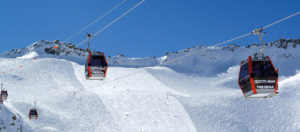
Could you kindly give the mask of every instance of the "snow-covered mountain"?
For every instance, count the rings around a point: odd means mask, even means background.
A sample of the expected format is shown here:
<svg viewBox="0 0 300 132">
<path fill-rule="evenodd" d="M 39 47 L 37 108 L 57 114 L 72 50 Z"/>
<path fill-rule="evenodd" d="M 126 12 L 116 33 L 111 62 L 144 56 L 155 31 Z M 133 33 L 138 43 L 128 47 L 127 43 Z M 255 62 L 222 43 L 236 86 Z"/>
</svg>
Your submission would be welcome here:
<svg viewBox="0 0 300 132">
<path fill-rule="evenodd" d="M 154 57 L 136 58 L 129 58 L 123 55 L 113 56 L 107 56 L 107 60 L 110 66 L 133 67 L 143 67 L 160 65 L 168 67 L 178 72 L 187 73 L 196 73 L 202 75 L 212 76 L 226 71 L 230 66 L 239 65 L 241 60 L 245 60 L 248 57 L 259 51 L 260 45 L 256 44 L 252 44 L 244 47 L 234 44 L 227 46 L 214 48 L 202 47 L 200 46 L 186 49 L 175 52 L 169 52 L 159 58 Z M 1 54 L 0 57 L 9 58 L 23 57 L 28 58 L 32 57 L 45 58 L 56 58 L 69 60 L 84 65 L 88 54 L 88 49 L 78 48 L 70 43 L 66 44 L 56 40 L 54 42 L 42 40 L 24 48 L 11 50 Z M 300 39 L 278 39 L 280 40 L 265 44 L 265 55 L 269 55 L 276 67 L 285 67 L 288 60 L 289 65 L 288 69 L 281 69 L 283 75 L 289 75 L 295 73 L 295 70 L 290 70 L 298 67 L 296 62 L 300 61 Z M 193 54 L 183 58 L 180 58 L 189 54 Z M 53 48 L 58 45 L 58 48 Z"/>
<path fill-rule="evenodd" d="M 79 48 L 69 43 L 68 44 L 62 43 L 59 40 L 51 41 L 40 40 L 40 41 L 34 43 L 25 48 L 15 49 L 0 54 L 0 57 L 8 58 L 12 58 L 23 57 L 28 58 L 28 56 L 32 58 L 34 57 L 41 58 L 51 58 L 64 59 L 76 62 L 80 64 L 85 64 L 88 54 L 88 49 Z M 154 57 L 146 58 L 128 58 L 121 54 L 120 55 L 111 57 L 112 56 L 106 56 L 108 62 L 110 66 L 114 66 L 133 67 L 140 67 L 153 65 L 157 65 L 157 59 L 153 58 Z M 99 52 L 101 51 L 97 51 L 95 52 Z"/>
<path fill-rule="evenodd" d="M 107 77 L 104 81 L 95 81 L 85 80 L 84 73 L 84 65 L 87 53 L 86 49 L 77 48 L 70 44 L 63 44 L 58 41 L 53 42 L 47 41 L 40 41 L 22 49 L 8 51 L 0 55 L 0 82 L 4 83 L 9 95 L 7 102 L 0 106 L 0 132 L 13 131 L 32 131 L 41 132 L 45 131 L 88 132 L 159 132 L 163 131 L 176 132 L 214 131 L 218 132 L 237 131 L 275 132 L 279 131 L 300 132 L 300 66 L 300 39 L 287 40 L 281 39 L 266 45 L 265 54 L 270 56 L 276 67 L 280 67 L 279 94 L 273 98 L 265 99 L 245 99 L 237 83 L 240 62 L 259 50 L 258 46 L 254 44 L 246 47 L 235 45 L 214 48 L 196 47 L 175 52 L 171 52 L 160 58 L 128 58 L 122 55 L 108 58 L 109 65 Z M 39 121 L 28 120 L 28 111 L 36 100 L 39 114 Z M 181 59 L 177 59 L 192 53 L 196 53 Z M 53 48 L 58 45 L 58 49 Z"/>
<path fill-rule="evenodd" d="M 179 72 L 192 73 L 197 73 L 203 76 L 204 75 L 212 76 L 226 71 L 230 67 L 235 65 L 239 65 L 241 60 L 246 60 L 249 56 L 253 56 L 253 54 L 259 52 L 261 46 L 257 44 L 252 44 L 245 47 L 240 46 L 235 44 L 223 47 L 212 48 L 202 47 L 197 47 L 186 49 L 179 51 L 166 54 L 166 61 L 165 66 L 169 67 Z M 281 73 L 284 75 L 289 75 L 295 73 L 294 69 L 298 67 L 296 64 L 300 61 L 300 39 L 292 39 L 288 40 L 284 39 L 281 39 L 274 42 L 265 45 L 265 55 L 270 56 L 273 62 L 276 66 L 281 68 Z M 192 55 L 184 58 L 177 62 L 176 59 L 180 57 L 192 53 L 196 53 Z M 286 69 L 280 67 L 286 67 L 287 61 L 289 63 L 289 67 L 290 68 Z M 172 63 L 168 63 L 169 60 Z M 175 61 L 172 61 L 173 58 Z"/>
</svg>

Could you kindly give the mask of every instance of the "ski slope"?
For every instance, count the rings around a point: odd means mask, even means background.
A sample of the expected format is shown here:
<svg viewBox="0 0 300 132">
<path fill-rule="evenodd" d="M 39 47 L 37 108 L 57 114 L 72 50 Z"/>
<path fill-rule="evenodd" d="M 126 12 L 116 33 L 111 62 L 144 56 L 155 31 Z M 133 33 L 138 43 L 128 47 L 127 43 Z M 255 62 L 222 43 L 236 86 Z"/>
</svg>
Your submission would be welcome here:
<svg viewBox="0 0 300 132">
<path fill-rule="evenodd" d="M 237 83 L 237 81 L 239 70 L 239 66 L 232 66 L 225 73 L 219 74 L 213 77 L 203 77 L 190 74 L 183 74 L 175 72 L 171 70 L 153 70 L 151 73 L 158 79 L 168 86 L 173 88 L 178 91 L 190 95 L 190 97 L 178 97 L 191 117 L 195 126 L 199 132 L 203 131 L 222 132 L 235 131 L 246 132 L 250 131 L 261 132 L 284 132 L 282 131 L 296 132 L 300 132 L 300 110 L 299 112 L 300 104 L 300 73 L 298 72 L 291 76 L 285 77 L 280 75 L 279 88 L 279 93 L 276 97 L 266 99 L 262 98 L 249 99 L 245 99 Z"/>
<path fill-rule="evenodd" d="M 156 132 L 160 131 L 181 132 L 206 131 L 283 131 L 298 132 L 300 129 L 299 107 L 300 91 L 300 72 L 293 76 L 285 77 L 280 77 L 279 90 L 279 95 L 269 99 L 245 99 L 237 85 L 238 66 L 230 67 L 225 73 L 219 74 L 213 77 L 203 77 L 191 74 L 182 74 L 165 67 L 132 68 L 114 67 L 109 67 L 108 76 L 104 81 L 86 81 L 84 75 L 84 66 L 66 60 L 54 59 L 0 59 L 1 73 L 0 79 L 5 85 L 9 92 L 9 100 L 2 106 L 1 117 L 6 116 L 5 122 L 10 121 L 9 116 L 16 115 L 20 125 L 13 126 L 5 131 L 9 131 L 18 129 L 22 126 L 23 131 L 34 131 L 38 132 L 45 131 L 64 131 L 68 132 L 75 131 L 93 131 L 122 132 L 135 131 L 139 132 L 144 131 Z M 36 121 L 28 119 L 28 110 L 33 107 L 33 101 L 37 101 L 37 106 L 40 118 Z"/>
<path fill-rule="evenodd" d="M 113 82 L 109 82 L 117 77 L 141 70 L 142 69 L 114 67 L 109 68 L 109 76 L 103 81 L 86 81 L 84 75 L 83 66 L 66 60 L 50 59 L 1 59 L 1 73 L 9 71 L 9 72 L 1 75 L 1 80 L 7 87 L 9 94 L 9 101 L 4 103 L 4 107 L 19 116 L 24 125 L 23 130 L 40 132 L 43 131 L 66 131 L 70 132 L 79 131 L 105 131 L 109 132 L 113 131 L 117 132 L 140 131 L 163 131 L 168 130 L 182 132 L 192 132 L 196 130 L 190 117 L 180 102 L 174 96 L 169 96 L 177 93 L 163 84 L 146 71 L 142 72 L 130 77 Z M 33 107 L 33 101 L 37 101 L 37 106 L 40 118 L 36 121 L 28 119 L 28 115 L 29 109 Z"/>
<path fill-rule="evenodd" d="M 279 94 L 273 98 L 263 99 L 245 99 L 238 85 L 237 80 L 239 72 L 239 62 L 259 50 L 257 46 L 240 47 L 236 45 L 203 50 L 203 46 L 187 49 L 174 53 L 169 53 L 160 58 L 128 58 L 124 56 L 108 57 L 109 66 L 107 77 L 103 81 L 91 80 L 85 80 L 84 73 L 84 62 L 86 58 L 86 51 L 75 47 L 69 44 L 63 44 L 59 51 L 48 50 L 59 42 L 40 41 L 22 49 L 8 51 L 0 55 L 0 66 L 0 83 L 3 83 L 9 94 L 7 102 L 0 106 L 0 132 L 22 131 L 45 132 L 127 132 L 159 132 L 163 131 L 174 132 L 200 132 L 204 131 L 217 132 L 239 131 L 244 132 L 252 131 L 259 132 L 280 132 L 284 131 L 295 132 L 300 132 L 300 73 L 299 62 L 300 58 L 299 49 L 300 39 L 293 40 L 280 40 L 270 44 L 266 48 L 266 54 L 270 56 L 276 68 L 280 67 L 279 88 Z M 37 121 L 28 119 L 29 109 L 34 107 L 34 101 L 37 101 L 39 116 Z M 172 61 L 196 51 L 202 51 L 180 60 Z"/>
</svg>

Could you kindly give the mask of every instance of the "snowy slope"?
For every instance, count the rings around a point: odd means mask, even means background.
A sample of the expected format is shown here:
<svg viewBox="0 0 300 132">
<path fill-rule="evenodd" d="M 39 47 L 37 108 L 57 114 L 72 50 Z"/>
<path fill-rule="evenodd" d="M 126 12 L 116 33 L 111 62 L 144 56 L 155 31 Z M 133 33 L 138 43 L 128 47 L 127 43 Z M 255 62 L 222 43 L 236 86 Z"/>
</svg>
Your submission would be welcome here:
<svg viewBox="0 0 300 132">
<path fill-rule="evenodd" d="M 300 110 L 299 112 L 300 105 L 300 73 L 287 77 L 281 76 L 279 84 L 279 94 L 273 98 L 265 99 L 244 99 L 243 95 L 237 83 L 237 79 L 239 70 L 239 66 L 229 67 L 226 73 L 219 74 L 213 77 L 204 77 L 193 75 L 182 74 L 169 70 L 152 70 L 151 72 L 157 79 L 162 81 L 166 85 L 173 88 L 179 92 L 180 92 L 190 95 L 190 97 L 179 97 L 179 99 L 191 117 L 196 127 L 199 132 L 203 131 L 218 132 L 222 131 L 226 132 L 231 131 L 238 131 L 245 132 L 249 131 L 262 132 L 300 132 Z"/>
<path fill-rule="evenodd" d="M 139 131 L 162 131 L 166 130 L 182 132 L 192 132 L 196 130 L 189 116 L 180 102 L 174 97 L 168 95 L 174 92 L 169 88 L 153 77 L 147 72 L 142 72 L 126 79 L 114 82 L 109 82 L 117 77 L 141 70 L 133 68 L 109 68 L 110 74 L 105 81 L 86 81 L 83 75 L 83 66 L 78 64 L 63 60 L 51 59 L 1 59 L 1 73 L 5 72 L 9 69 L 13 69 L 13 71 L 0 75 L 1 81 L 6 85 L 9 92 L 9 101 L 3 105 L 14 113 L 18 114 L 23 121 L 23 126 L 29 126 L 27 129 L 23 127 L 24 131 L 71 131 L 105 131 L 109 132 L 114 131 L 118 132 Z M 33 101 L 37 101 L 39 113 L 39 120 L 35 121 L 28 120 L 28 110 L 33 107 Z"/>
<path fill-rule="evenodd" d="M 17 115 L 11 112 L 12 111 L 5 106 L 0 105 L 0 131 L 10 131 L 14 132 L 19 131 L 22 129 L 27 127 L 28 126 L 24 126 L 22 122 L 23 122 L 19 115 Z"/>
<path fill-rule="evenodd" d="M 16 120 L 20 120 L 20 124 L 4 131 L 8 131 L 22 127 L 23 131 L 129 131 L 170 131 L 172 132 L 211 131 L 287 131 L 296 132 L 300 130 L 299 105 L 300 93 L 299 89 L 300 79 L 300 73 L 289 77 L 281 77 L 279 88 L 280 95 L 270 99 L 255 99 L 245 100 L 237 84 L 236 80 L 239 66 L 230 67 L 227 72 L 211 77 L 203 77 L 195 75 L 185 74 L 179 73 L 165 67 L 150 67 L 145 69 L 137 68 L 127 68 L 117 67 L 109 68 L 109 76 L 103 82 L 99 81 L 85 81 L 83 74 L 83 66 L 69 61 L 53 59 L 1 59 L 1 81 L 6 84 L 9 91 L 9 101 L 4 103 L 5 112 L 1 112 L 1 117 L 6 116 L 3 121 L 7 124 L 11 122 L 10 116 L 14 114 L 18 115 Z M 39 120 L 35 121 L 28 120 L 28 110 L 33 107 L 33 101 L 38 101 Z M 2 74 L 10 68 L 15 69 L 8 73 Z M 122 78 L 132 73 L 136 74 Z M 22 68 L 18 67 L 22 64 Z"/>
<path fill-rule="evenodd" d="M 111 119 L 105 110 L 101 101 L 95 101 L 99 99 L 91 93 L 83 92 L 81 96 L 85 95 L 82 101 L 78 101 L 77 97 L 72 93 L 81 88 L 81 84 L 71 80 L 76 80 L 72 66 L 72 64 L 67 62 L 62 61 L 40 60 L 33 61 L 33 59 L 27 60 L 23 60 L 19 59 L 15 60 L 10 59 L 8 60 L 1 60 L 6 62 L 1 64 L 2 70 L 10 68 L 14 70 L 1 76 L 1 81 L 8 86 L 9 94 L 9 102 L 4 105 L 10 108 L 15 113 L 19 114 L 23 120 L 25 125 L 30 126 L 31 130 L 26 131 L 61 131 L 65 129 L 69 131 L 85 130 L 91 130 L 95 129 L 94 127 L 87 129 L 87 127 L 97 124 L 99 128 L 113 125 L 109 119 Z M 30 121 L 28 118 L 29 109 L 33 107 L 33 101 L 37 101 L 40 119 L 37 121 Z M 103 109 L 98 110 L 89 108 L 90 103 L 85 103 L 87 98 L 96 106 Z M 85 120 L 95 117 L 95 120 L 86 123 Z M 87 126 L 79 129 L 79 124 Z M 22 64 L 22 68 L 18 67 Z M 61 66 L 65 66 L 65 68 L 61 68 Z M 103 123 L 103 126 L 99 125 Z"/>
<path fill-rule="evenodd" d="M 4 105 L 0 105 L 0 128 L 7 127 L 1 131 L 38 131 L 58 131 L 117 132 L 159 132 L 163 131 L 178 132 L 209 131 L 216 132 L 241 131 L 245 132 L 250 131 L 262 132 L 269 131 L 279 131 L 300 132 L 300 124 L 300 86 L 300 59 L 299 40 L 279 40 L 266 46 L 266 54 L 270 56 L 276 67 L 280 67 L 279 94 L 271 99 L 245 99 L 237 83 L 240 61 L 258 51 L 259 47 L 255 45 L 244 47 L 233 45 L 211 49 L 200 47 L 191 48 L 167 54 L 160 58 L 128 58 L 121 55 L 108 58 L 110 65 L 107 78 L 103 81 L 87 81 L 84 77 L 84 64 L 87 54 L 86 50 L 55 42 L 41 41 L 22 49 L 8 51 L 0 55 L 0 82 L 4 83 L 9 93 L 9 100 Z M 39 111 L 39 120 L 35 121 L 28 120 L 28 113 L 35 100 Z M 174 62 L 173 60 L 195 51 L 203 51 Z M 53 49 L 53 45 L 61 45 L 59 50 Z M 15 114 L 16 120 L 11 119 Z M 10 126 L 13 121 L 16 125 Z M 154 65 L 163 64 L 160 66 Z"/>
</svg>

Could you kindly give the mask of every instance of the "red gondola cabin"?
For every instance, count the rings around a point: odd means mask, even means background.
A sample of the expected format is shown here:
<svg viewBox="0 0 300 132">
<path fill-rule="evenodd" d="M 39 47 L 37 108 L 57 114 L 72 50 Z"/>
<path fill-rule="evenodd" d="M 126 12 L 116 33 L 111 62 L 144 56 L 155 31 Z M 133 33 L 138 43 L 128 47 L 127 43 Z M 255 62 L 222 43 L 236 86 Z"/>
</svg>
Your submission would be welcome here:
<svg viewBox="0 0 300 132">
<path fill-rule="evenodd" d="M 247 60 L 241 62 L 240 71 L 239 76 L 238 83 L 243 93 L 246 98 L 250 97 L 251 98 L 256 98 L 254 97 L 262 98 L 271 97 L 277 94 L 278 86 L 278 72 L 275 68 L 272 62 L 268 56 L 261 59 L 254 58 L 253 60 L 251 56 L 249 56 Z"/>
<path fill-rule="evenodd" d="M 38 114 L 36 109 L 30 109 L 29 114 L 29 118 L 30 120 L 33 119 L 37 120 L 38 118 Z"/>
<path fill-rule="evenodd" d="M 8 96 L 8 92 L 6 90 L 2 90 L 0 95 L 3 100 L 7 100 Z"/>
<path fill-rule="evenodd" d="M 100 52 L 92 54 L 91 50 L 90 52 L 89 50 L 89 54 L 86 65 L 85 66 L 85 71 L 86 79 L 99 80 L 101 80 L 106 77 L 107 67 L 108 69 L 108 64 L 105 57 L 104 53 L 100 53 Z"/>
</svg>

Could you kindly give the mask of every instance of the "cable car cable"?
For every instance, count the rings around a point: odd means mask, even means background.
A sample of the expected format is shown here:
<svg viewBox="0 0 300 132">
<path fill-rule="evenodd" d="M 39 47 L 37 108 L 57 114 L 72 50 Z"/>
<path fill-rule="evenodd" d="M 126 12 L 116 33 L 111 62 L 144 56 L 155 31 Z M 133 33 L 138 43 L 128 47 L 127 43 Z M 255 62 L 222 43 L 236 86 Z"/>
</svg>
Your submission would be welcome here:
<svg viewBox="0 0 300 132">
<path fill-rule="evenodd" d="M 87 29 L 91 26 L 93 25 L 104 18 L 106 16 L 116 9 L 118 8 L 126 2 L 128 0 L 122 0 L 122 1 L 112 8 L 106 12 L 102 15 L 98 17 L 98 18 L 93 21 L 77 32 L 70 36 L 66 39 L 62 42 L 65 42 L 70 40 L 82 32 Z"/>
<path fill-rule="evenodd" d="M 300 11 L 297 12 L 291 15 L 279 20 L 268 25 L 263 27 L 263 29 L 266 29 L 281 22 L 288 19 L 298 15 L 300 14 Z"/>
<path fill-rule="evenodd" d="M 144 0 L 141 1 L 128 10 L 124 13 L 112 21 L 104 27 L 99 30 L 95 33 L 94 32 L 93 36 L 96 36 L 104 31 L 116 22 L 125 16 L 139 6 L 146 1 Z M 89 40 L 86 39 L 82 41 L 75 46 L 77 47 L 83 44 Z"/>
<path fill-rule="evenodd" d="M 146 1 L 144 0 L 141 1 L 128 10 L 124 13 L 112 21 L 104 27 L 99 30 L 94 34 L 93 33 L 93 37 L 99 34 L 108 28 L 113 24 L 125 16 L 139 6 Z M 75 47 L 77 47 L 83 44 L 88 41 L 89 38 L 88 38 L 84 40 L 79 43 L 80 44 L 75 45 Z M 57 57 L 54 58 L 58 58 L 62 55 L 58 55 Z"/>
</svg>

